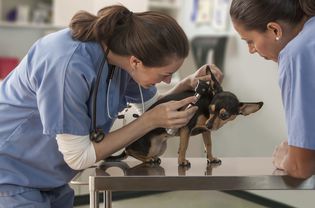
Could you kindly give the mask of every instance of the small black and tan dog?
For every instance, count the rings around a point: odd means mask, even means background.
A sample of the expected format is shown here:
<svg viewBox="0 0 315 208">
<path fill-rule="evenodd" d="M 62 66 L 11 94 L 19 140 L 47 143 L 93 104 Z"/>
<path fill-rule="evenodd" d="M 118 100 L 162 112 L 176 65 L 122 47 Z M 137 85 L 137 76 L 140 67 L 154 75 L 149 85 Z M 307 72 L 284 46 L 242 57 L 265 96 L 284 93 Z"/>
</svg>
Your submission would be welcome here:
<svg viewBox="0 0 315 208">
<path fill-rule="evenodd" d="M 180 142 L 178 154 L 178 164 L 181 166 L 190 166 L 190 162 L 186 158 L 186 152 L 188 145 L 190 136 L 193 135 L 202 134 L 203 139 L 207 156 L 207 160 L 209 164 L 219 164 L 222 162 L 212 155 L 211 132 L 220 128 L 229 121 L 234 120 L 238 115 L 242 115 L 246 116 L 259 110 L 262 106 L 264 102 L 249 103 L 239 102 L 238 98 L 231 92 L 223 91 L 221 86 L 212 73 L 209 67 L 206 68 L 207 74 L 211 74 L 211 82 L 199 81 L 198 88 L 199 88 L 200 97 L 194 105 L 198 106 L 198 110 L 186 126 L 185 126 L 177 130 L 176 136 L 180 136 Z M 106 161 L 117 161 L 125 159 L 127 156 L 131 156 L 143 162 L 160 163 L 161 161 L 159 157 L 165 152 L 167 145 L 167 140 L 171 137 L 164 128 L 158 128 L 151 131 L 133 143 L 126 147 L 124 151 L 120 155 L 107 157 Z M 196 91 L 190 90 L 192 91 L 186 91 L 176 94 L 169 95 L 162 98 L 152 105 L 148 110 L 159 104 L 173 100 L 180 100 L 190 96 L 196 95 Z"/>
</svg>

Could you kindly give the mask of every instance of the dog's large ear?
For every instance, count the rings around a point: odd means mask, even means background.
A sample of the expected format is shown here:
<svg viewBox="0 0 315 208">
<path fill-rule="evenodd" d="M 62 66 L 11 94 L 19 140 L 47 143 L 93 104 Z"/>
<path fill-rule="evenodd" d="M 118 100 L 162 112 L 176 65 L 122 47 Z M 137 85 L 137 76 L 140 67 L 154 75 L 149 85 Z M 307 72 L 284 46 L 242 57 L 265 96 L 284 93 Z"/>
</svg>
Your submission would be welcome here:
<svg viewBox="0 0 315 208">
<path fill-rule="evenodd" d="M 216 94 L 223 91 L 223 90 L 220 84 L 216 78 L 215 77 L 213 73 L 212 73 L 209 65 L 207 65 L 206 69 L 206 73 L 207 75 L 211 75 L 212 84 L 211 82 L 210 86 L 212 87 L 212 92 L 213 90 L 214 94 Z"/>
<path fill-rule="evenodd" d="M 252 113 L 254 113 L 261 109 L 262 105 L 263 107 L 263 102 L 259 102 L 255 103 L 251 102 L 240 102 L 239 107 L 239 114 L 246 116 Z"/>
</svg>

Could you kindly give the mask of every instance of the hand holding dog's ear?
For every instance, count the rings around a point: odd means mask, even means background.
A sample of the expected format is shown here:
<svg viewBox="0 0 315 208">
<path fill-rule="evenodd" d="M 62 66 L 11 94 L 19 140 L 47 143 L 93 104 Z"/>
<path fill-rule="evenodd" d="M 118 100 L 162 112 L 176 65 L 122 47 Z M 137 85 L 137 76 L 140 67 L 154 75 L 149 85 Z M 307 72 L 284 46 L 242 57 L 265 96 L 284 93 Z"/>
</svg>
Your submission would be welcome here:
<svg viewBox="0 0 315 208">
<path fill-rule="evenodd" d="M 195 106 L 185 110 L 179 110 L 182 108 L 196 101 L 196 97 L 190 97 L 177 101 L 171 101 L 164 103 L 158 105 L 153 108 L 145 113 L 145 115 L 151 117 L 147 119 L 154 124 L 153 125 L 157 128 L 173 128 L 177 129 L 187 124 L 190 120 L 197 110 L 198 108 Z"/>
<path fill-rule="evenodd" d="M 224 76 L 222 72 L 216 65 L 212 64 L 206 64 L 198 69 L 195 73 L 191 75 L 192 88 L 195 88 L 197 84 L 198 80 L 209 81 L 211 80 L 211 75 L 207 74 L 206 70 L 207 66 L 209 66 L 211 70 L 211 71 L 217 80 L 221 83 L 222 83 L 223 79 Z"/>
<path fill-rule="evenodd" d="M 177 92 L 181 92 L 187 90 L 194 90 L 196 87 L 198 83 L 198 80 L 210 81 L 211 79 L 211 75 L 207 75 L 206 69 L 208 65 L 204 65 L 195 72 L 194 73 L 189 75 L 180 81 L 180 83 L 176 85 L 174 89 L 172 89 L 172 93 Z M 218 81 L 221 83 L 223 79 L 223 74 L 220 70 L 219 68 L 212 64 L 213 65 L 209 65 L 211 69 L 212 72 Z"/>
<path fill-rule="evenodd" d="M 211 76 L 208 74 L 206 70 L 207 66 L 209 66 L 211 71 L 217 80 L 221 83 L 222 83 L 224 75 L 223 74 L 221 70 L 214 64 L 206 64 L 197 70 L 195 74 L 197 75 L 195 77 L 198 79 L 206 81 L 210 81 L 211 80 Z"/>
<path fill-rule="evenodd" d="M 222 83 L 224 76 L 222 72 L 215 64 L 211 64 L 210 67 L 211 71 L 220 84 Z"/>
</svg>

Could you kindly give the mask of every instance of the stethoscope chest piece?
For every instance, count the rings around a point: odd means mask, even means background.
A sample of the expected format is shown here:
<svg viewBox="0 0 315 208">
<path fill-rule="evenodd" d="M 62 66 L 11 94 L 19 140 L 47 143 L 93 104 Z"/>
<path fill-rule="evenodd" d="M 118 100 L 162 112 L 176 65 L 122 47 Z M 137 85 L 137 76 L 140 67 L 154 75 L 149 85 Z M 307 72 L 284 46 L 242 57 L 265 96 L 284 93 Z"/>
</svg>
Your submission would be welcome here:
<svg viewBox="0 0 315 208">
<path fill-rule="evenodd" d="M 90 140 L 97 143 L 101 142 L 105 136 L 103 129 L 99 128 L 95 128 L 97 129 L 93 129 L 90 133 Z"/>
</svg>

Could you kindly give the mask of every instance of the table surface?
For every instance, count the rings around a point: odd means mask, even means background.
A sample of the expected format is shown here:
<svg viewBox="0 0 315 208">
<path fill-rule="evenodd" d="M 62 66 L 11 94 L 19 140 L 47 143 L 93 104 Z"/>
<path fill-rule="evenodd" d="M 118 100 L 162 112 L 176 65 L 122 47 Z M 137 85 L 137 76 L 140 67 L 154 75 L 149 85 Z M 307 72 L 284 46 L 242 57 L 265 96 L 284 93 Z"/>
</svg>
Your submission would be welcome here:
<svg viewBox="0 0 315 208">
<path fill-rule="evenodd" d="M 219 158 L 223 161 L 221 165 L 208 165 L 205 158 L 189 158 L 191 164 L 191 168 L 179 167 L 177 164 L 177 158 L 161 158 L 161 165 L 146 164 L 134 159 L 130 158 L 122 162 L 112 162 L 100 163 L 96 166 L 85 170 L 79 173 L 71 182 L 73 184 L 85 185 L 89 184 L 92 190 L 128 191 L 161 190 L 280 190 L 315 189 L 315 175 L 305 180 L 297 179 L 287 176 L 283 171 L 277 170 L 273 167 L 271 158 L 251 157 L 235 157 L 233 158 Z"/>
</svg>

